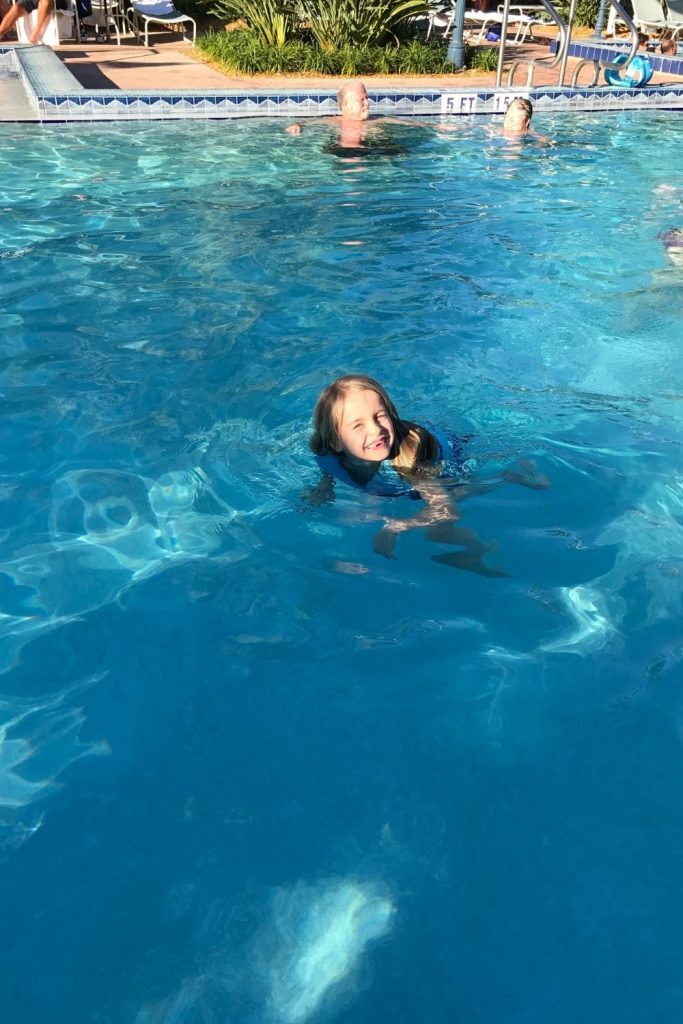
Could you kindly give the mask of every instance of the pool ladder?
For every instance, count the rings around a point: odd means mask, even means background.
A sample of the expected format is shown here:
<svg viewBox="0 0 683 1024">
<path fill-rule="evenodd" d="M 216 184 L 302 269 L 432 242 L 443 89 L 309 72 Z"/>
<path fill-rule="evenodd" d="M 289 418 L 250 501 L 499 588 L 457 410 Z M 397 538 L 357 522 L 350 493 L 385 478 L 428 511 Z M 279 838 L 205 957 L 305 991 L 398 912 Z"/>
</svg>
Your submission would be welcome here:
<svg viewBox="0 0 683 1024">
<path fill-rule="evenodd" d="M 532 88 L 534 72 L 538 66 L 547 69 L 559 66 L 559 87 L 564 87 L 571 35 L 577 0 L 570 0 L 569 16 L 566 23 L 550 0 L 540 0 L 558 29 L 558 43 L 556 51 L 552 57 L 528 58 L 515 61 L 512 65 L 508 74 L 508 88 L 513 88 L 516 70 L 522 66 L 527 66 L 526 88 Z M 609 0 L 612 6 L 631 32 L 631 48 L 625 63 L 619 63 L 592 58 L 587 58 L 578 62 L 572 75 L 571 86 L 576 87 L 580 71 L 586 64 L 593 64 L 593 78 L 587 87 L 592 88 L 597 85 L 601 70 L 607 68 L 617 69 L 624 72 L 635 55 L 638 47 L 638 31 L 630 16 L 625 11 L 619 0 Z M 501 35 L 496 80 L 496 88 L 500 88 L 502 80 L 507 26 L 511 0 L 504 0 L 501 26 L 500 31 Z"/>
</svg>

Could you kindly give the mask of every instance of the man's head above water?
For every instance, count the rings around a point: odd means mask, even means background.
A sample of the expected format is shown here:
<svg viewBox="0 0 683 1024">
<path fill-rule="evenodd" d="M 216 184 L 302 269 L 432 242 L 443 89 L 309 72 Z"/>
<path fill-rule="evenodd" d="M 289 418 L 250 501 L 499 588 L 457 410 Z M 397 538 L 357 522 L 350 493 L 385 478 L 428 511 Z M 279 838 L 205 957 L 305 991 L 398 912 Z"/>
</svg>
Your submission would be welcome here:
<svg viewBox="0 0 683 1024">
<path fill-rule="evenodd" d="M 313 118 L 320 123 L 324 121 L 337 124 L 342 132 L 364 134 L 365 128 L 361 124 L 369 118 L 369 99 L 367 91 L 362 81 L 355 80 L 343 84 L 337 94 L 337 99 L 340 115 L 329 118 Z M 295 135 L 301 134 L 302 124 L 296 123 L 288 126 L 285 130 L 288 134 Z M 362 144 L 361 138 L 356 144 Z M 348 140 L 345 145 L 349 145 Z"/>
<path fill-rule="evenodd" d="M 369 100 L 367 91 L 363 83 L 359 81 L 351 81 L 343 85 L 338 92 L 337 99 L 340 111 L 342 117 L 351 120 L 366 120 L 368 116 Z"/>
</svg>

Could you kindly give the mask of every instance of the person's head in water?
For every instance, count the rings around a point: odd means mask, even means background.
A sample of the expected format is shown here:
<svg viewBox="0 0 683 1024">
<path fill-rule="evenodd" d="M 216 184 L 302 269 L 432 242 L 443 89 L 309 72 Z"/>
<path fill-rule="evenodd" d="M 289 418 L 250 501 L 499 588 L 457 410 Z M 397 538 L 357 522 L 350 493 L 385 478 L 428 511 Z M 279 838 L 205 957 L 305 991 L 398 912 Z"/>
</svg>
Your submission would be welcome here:
<svg viewBox="0 0 683 1024">
<path fill-rule="evenodd" d="M 314 430 L 310 440 L 310 448 L 317 455 L 335 454 L 345 463 L 380 463 L 388 459 L 396 469 L 412 470 L 423 463 L 431 463 L 438 456 L 438 444 L 429 431 L 409 421 L 402 420 L 386 391 L 377 381 L 364 375 L 347 375 L 337 379 L 321 391 L 313 415 Z"/>
<path fill-rule="evenodd" d="M 339 90 L 337 96 L 338 105 L 343 118 L 362 121 L 368 119 L 369 98 L 364 84 L 359 81 L 352 81 L 343 85 Z"/>
<path fill-rule="evenodd" d="M 503 132 L 506 134 L 523 134 L 529 131 L 533 113 L 533 108 L 531 103 L 528 99 L 517 97 L 510 102 L 505 114 L 503 124 Z"/>
<path fill-rule="evenodd" d="M 667 254 L 673 262 L 679 265 L 683 265 L 683 229 L 678 228 L 662 233 L 658 236 L 664 243 Z"/>
<path fill-rule="evenodd" d="M 662 55 L 671 56 L 677 54 L 677 43 L 672 37 L 666 37 L 661 40 L 660 47 L 660 51 Z"/>
</svg>

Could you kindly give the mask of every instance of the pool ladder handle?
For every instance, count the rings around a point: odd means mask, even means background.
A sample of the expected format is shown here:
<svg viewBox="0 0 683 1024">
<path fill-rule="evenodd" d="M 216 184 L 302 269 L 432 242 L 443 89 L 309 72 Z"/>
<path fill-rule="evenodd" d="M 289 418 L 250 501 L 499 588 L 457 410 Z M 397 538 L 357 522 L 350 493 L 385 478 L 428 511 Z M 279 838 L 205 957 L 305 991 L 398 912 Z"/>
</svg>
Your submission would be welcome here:
<svg viewBox="0 0 683 1024">
<path fill-rule="evenodd" d="M 592 79 L 588 87 L 595 87 L 598 83 L 601 69 L 617 69 L 623 72 L 627 69 L 637 52 L 638 46 L 638 29 L 619 1 L 620 0 L 610 0 L 611 5 L 616 11 L 619 18 L 625 22 L 631 33 L 631 47 L 627 59 L 624 63 L 617 63 L 613 61 L 603 61 L 598 58 L 586 58 L 578 62 L 574 70 L 571 83 L 572 87 L 576 87 L 580 72 L 585 65 L 592 64 L 594 69 Z"/>
<path fill-rule="evenodd" d="M 564 87 L 569 48 L 576 4 L 576 0 L 571 0 L 568 19 L 566 24 L 550 0 L 540 0 L 557 26 L 559 35 L 556 53 L 552 58 L 527 58 L 516 61 L 512 64 L 508 76 L 508 88 L 513 88 L 515 72 L 519 66 L 527 65 L 526 89 L 531 88 L 535 69 L 540 66 L 548 69 L 560 65 L 558 86 Z M 595 69 L 589 88 L 597 85 L 601 69 L 610 68 L 624 70 L 630 63 L 636 53 L 638 45 L 638 30 L 618 0 L 609 0 L 632 33 L 632 43 L 626 64 L 620 64 L 610 61 L 602 61 L 596 58 L 588 58 L 579 62 L 574 70 L 572 78 L 572 87 L 576 87 L 579 73 L 585 64 L 592 64 Z M 507 21 L 511 0 L 505 0 L 504 6 L 496 81 L 496 88 L 500 88 L 502 79 Z"/>
<path fill-rule="evenodd" d="M 566 24 L 551 0 L 540 0 L 558 29 L 558 45 L 555 55 L 549 58 L 526 58 L 515 61 L 511 66 L 508 76 L 508 89 L 513 86 L 515 73 L 518 67 L 526 65 L 527 69 L 526 88 L 531 88 L 535 69 L 539 66 L 549 69 L 560 65 L 559 85 L 563 84 L 568 55 L 568 51 L 576 0 L 571 0 L 568 20 Z M 496 87 L 500 87 L 502 78 L 504 53 L 501 45 L 496 81 Z M 509 7 L 509 0 L 506 0 L 506 8 Z M 501 33 L 501 39 L 506 38 Z"/>
</svg>

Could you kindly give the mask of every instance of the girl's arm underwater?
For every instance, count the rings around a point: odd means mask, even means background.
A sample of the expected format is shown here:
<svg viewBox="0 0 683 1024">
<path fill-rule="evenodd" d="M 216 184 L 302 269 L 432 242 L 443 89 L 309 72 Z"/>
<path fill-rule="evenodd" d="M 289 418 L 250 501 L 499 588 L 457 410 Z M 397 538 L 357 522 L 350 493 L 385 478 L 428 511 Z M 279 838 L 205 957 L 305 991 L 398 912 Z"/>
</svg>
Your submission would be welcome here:
<svg viewBox="0 0 683 1024">
<path fill-rule="evenodd" d="M 305 503 L 313 507 L 319 507 L 320 505 L 332 503 L 335 499 L 334 478 L 327 473 L 322 473 L 320 480 L 316 485 L 307 489 L 302 493 L 301 498 Z"/>
</svg>

